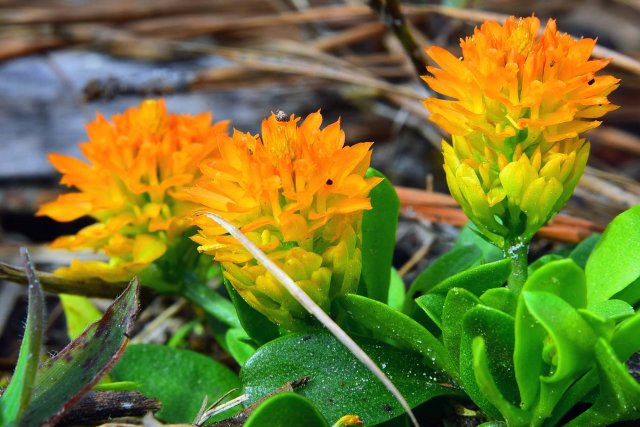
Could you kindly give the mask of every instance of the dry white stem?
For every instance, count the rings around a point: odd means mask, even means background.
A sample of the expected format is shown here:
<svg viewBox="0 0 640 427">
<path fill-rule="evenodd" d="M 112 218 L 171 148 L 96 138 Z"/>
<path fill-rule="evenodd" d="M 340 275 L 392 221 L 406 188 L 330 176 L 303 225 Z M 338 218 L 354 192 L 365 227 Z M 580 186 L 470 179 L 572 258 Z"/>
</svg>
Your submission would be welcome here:
<svg viewBox="0 0 640 427">
<path fill-rule="evenodd" d="M 406 400 L 390 379 L 386 375 L 376 364 L 344 330 L 338 325 L 303 291 L 299 288 L 291 278 L 280 268 L 259 248 L 238 229 L 227 221 L 214 214 L 207 212 L 201 213 L 219 224 L 230 234 L 234 237 L 272 274 L 305 309 L 317 319 L 363 364 L 378 378 L 397 400 L 409 416 L 414 426 L 419 427 L 419 424 Z"/>
</svg>

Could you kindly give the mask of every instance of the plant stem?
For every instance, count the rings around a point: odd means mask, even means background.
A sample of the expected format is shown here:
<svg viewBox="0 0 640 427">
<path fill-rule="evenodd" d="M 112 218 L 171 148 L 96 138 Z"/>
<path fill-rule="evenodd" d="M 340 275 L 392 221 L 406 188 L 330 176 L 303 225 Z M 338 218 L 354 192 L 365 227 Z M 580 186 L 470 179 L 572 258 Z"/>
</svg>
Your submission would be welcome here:
<svg viewBox="0 0 640 427">
<path fill-rule="evenodd" d="M 423 50 L 416 41 L 410 24 L 405 18 L 401 10 L 400 0 L 369 0 L 368 3 L 370 7 L 387 27 L 394 32 L 411 61 L 418 75 L 424 74 L 427 64 L 427 59 L 423 52 Z"/>
<path fill-rule="evenodd" d="M 526 282 L 528 275 L 528 253 L 529 245 L 521 242 L 513 242 L 505 251 L 505 256 L 511 258 L 513 268 L 508 280 L 508 288 L 512 290 L 517 295 L 519 295 L 525 282 Z"/>
</svg>

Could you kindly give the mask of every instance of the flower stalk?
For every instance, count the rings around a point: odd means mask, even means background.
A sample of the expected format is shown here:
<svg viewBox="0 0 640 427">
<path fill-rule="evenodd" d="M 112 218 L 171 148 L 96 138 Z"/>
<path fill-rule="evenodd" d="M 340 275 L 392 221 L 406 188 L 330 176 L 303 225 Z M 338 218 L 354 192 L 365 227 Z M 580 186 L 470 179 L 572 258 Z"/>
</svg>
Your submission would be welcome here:
<svg viewBox="0 0 640 427">
<path fill-rule="evenodd" d="M 528 258 L 529 244 L 521 242 L 513 242 L 504 255 L 512 260 L 512 270 L 508 280 L 508 288 L 512 290 L 518 296 L 528 277 Z"/>
</svg>

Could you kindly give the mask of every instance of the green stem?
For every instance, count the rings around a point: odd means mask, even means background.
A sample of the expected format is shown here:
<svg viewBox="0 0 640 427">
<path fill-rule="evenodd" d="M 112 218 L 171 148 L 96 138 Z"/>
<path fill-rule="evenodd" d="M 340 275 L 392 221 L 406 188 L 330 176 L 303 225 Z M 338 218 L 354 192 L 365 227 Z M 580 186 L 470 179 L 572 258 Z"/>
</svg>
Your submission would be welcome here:
<svg viewBox="0 0 640 427">
<path fill-rule="evenodd" d="M 512 290 L 517 295 L 519 295 L 525 282 L 526 282 L 528 275 L 528 253 L 529 245 L 521 242 L 515 242 L 509 245 L 505 251 L 505 255 L 511 259 L 513 268 L 508 280 L 508 288 Z"/>
</svg>

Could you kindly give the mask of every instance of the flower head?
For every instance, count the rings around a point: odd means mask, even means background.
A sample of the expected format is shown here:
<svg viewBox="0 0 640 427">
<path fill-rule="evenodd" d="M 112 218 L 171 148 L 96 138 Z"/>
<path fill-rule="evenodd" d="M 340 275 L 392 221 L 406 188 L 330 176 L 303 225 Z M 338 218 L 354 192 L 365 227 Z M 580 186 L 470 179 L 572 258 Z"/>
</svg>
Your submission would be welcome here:
<svg viewBox="0 0 640 427">
<path fill-rule="evenodd" d="M 344 147 L 345 137 L 338 121 L 321 130 L 322 116 L 313 112 L 301 123 L 292 115 L 289 119 L 272 116 L 262 122 L 262 138 L 236 131 L 233 136 L 221 139 L 219 143 L 220 157 L 202 168 L 203 176 L 194 188 L 187 190 L 190 199 L 235 225 L 286 271 L 301 288 L 324 309 L 328 309 L 330 301 L 335 297 L 355 290 L 359 280 L 361 265 L 361 221 L 363 211 L 371 208 L 368 192 L 381 180 L 363 177 L 370 163 L 370 143 L 361 143 Z M 201 230 L 194 240 L 200 244 L 199 250 L 213 255 L 223 266 L 226 278 L 249 304 L 275 322 L 291 328 L 307 318 L 306 312 L 288 293 L 265 268 L 257 263 L 244 247 L 206 216 L 197 216 L 194 222 Z"/>
<path fill-rule="evenodd" d="M 177 241 L 191 224 L 191 215 L 196 207 L 193 203 L 176 199 L 176 194 L 186 186 L 191 186 L 200 175 L 197 165 L 218 155 L 216 140 L 226 133 L 227 123 L 223 122 L 212 125 L 210 114 L 192 116 L 168 114 L 163 100 L 145 100 L 138 106 L 112 118 L 112 123 L 100 115 L 87 126 L 89 141 L 80 146 L 88 163 L 66 155 L 51 154 L 48 159 L 63 175 L 61 183 L 79 190 L 59 196 L 56 201 L 43 205 L 36 215 L 49 217 L 62 222 L 71 221 L 84 216 L 91 216 L 97 222 L 80 230 L 76 235 L 59 237 L 52 244 L 52 248 L 89 249 L 102 252 L 111 259 L 107 262 L 74 260 L 70 267 L 61 268 L 55 273 L 68 277 L 82 278 L 96 276 L 109 281 L 127 280 L 159 258 Z"/>
<path fill-rule="evenodd" d="M 452 146 L 443 141 L 446 175 L 452 194 L 475 224 L 491 241 L 502 247 L 518 240 L 525 242 L 567 202 L 584 170 L 589 152 L 589 143 L 580 137 L 581 133 L 598 126 L 600 122 L 595 119 L 616 108 L 606 97 L 618 86 L 618 78 L 595 74 L 608 64 L 608 60 L 589 60 L 596 41 L 592 39 L 574 40 L 570 35 L 558 32 L 554 21 L 550 20 L 539 37 L 540 22 L 535 16 L 518 20 L 511 16 L 503 25 L 487 21 L 469 37 L 461 41 L 462 58 L 457 58 L 443 48 L 433 47 L 426 51 L 440 67 L 427 67 L 432 75 L 424 78 L 432 89 L 453 99 L 428 98 L 424 104 L 430 111 L 432 120 L 452 135 Z"/>
</svg>

